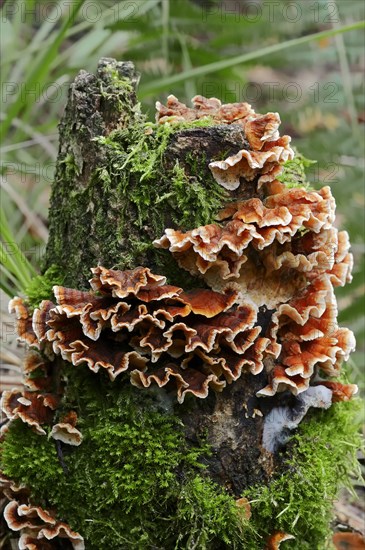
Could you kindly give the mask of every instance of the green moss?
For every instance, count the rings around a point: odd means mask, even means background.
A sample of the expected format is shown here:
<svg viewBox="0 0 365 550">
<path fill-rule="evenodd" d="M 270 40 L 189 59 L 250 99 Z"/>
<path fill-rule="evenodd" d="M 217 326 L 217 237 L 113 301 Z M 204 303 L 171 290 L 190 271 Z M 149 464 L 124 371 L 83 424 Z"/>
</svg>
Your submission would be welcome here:
<svg viewBox="0 0 365 550">
<path fill-rule="evenodd" d="M 295 149 L 295 155 L 293 159 L 286 162 L 284 165 L 282 174 L 277 178 L 280 182 L 284 183 L 288 188 L 303 187 L 308 190 L 312 189 L 311 185 L 307 180 L 306 169 L 317 162 L 306 158 Z"/>
<path fill-rule="evenodd" d="M 135 205 L 138 214 L 134 224 L 140 229 L 147 223 L 151 224 L 156 236 L 160 236 L 164 229 L 164 217 L 163 213 L 167 210 L 176 224 L 183 229 L 189 229 L 212 222 L 225 197 L 224 189 L 211 177 L 200 178 L 199 174 L 206 172 L 199 169 L 198 160 L 194 160 L 194 168 L 191 174 L 187 174 L 183 167 L 177 162 L 171 167 L 166 166 L 164 155 L 172 134 L 178 130 L 206 126 L 212 122 L 208 119 L 195 121 L 190 123 L 157 125 L 150 123 L 140 126 L 131 127 L 128 131 L 116 131 L 106 138 L 98 138 L 99 143 L 107 147 L 112 154 L 113 176 L 127 172 L 136 176 L 123 189 L 127 194 L 129 200 Z M 206 163 L 206 159 L 199 159 L 199 163 Z"/>
<path fill-rule="evenodd" d="M 106 206 L 103 200 L 92 201 L 93 190 L 85 199 L 94 203 L 94 224 L 98 224 L 98 240 L 103 243 L 103 250 L 107 249 L 114 260 L 114 266 L 123 269 L 128 269 L 145 262 L 147 257 L 150 265 L 158 265 L 171 280 L 171 256 L 166 260 L 152 245 L 153 240 L 161 236 L 166 228 L 174 225 L 185 230 L 213 222 L 226 197 L 226 192 L 207 171 L 207 159 L 188 157 L 185 169 L 177 162 L 170 165 L 165 153 L 173 134 L 179 130 L 212 125 L 212 120 L 208 119 L 189 123 L 169 124 L 139 123 L 113 132 L 108 136 L 95 139 L 106 154 L 108 161 L 92 176 L 93 188 L 97 187 L 99 194 L 105 195 L 113 207 L 120 205 L 113 229 L 105 221 Z M 122 257 L 118 250 L 118 245 L 122 241 L 125 252 Z"/>
<path fill-rule="evenodd" d="M 5 442 L 2 447 L 2 466 L 4 471 L 8 472 L 13 479 L 22 480 L 31 487 L 37 487 L 36 495 L 40 504 L 46 502 L 41 496 L 48 491 L 49 484 L 56 482 L 63 483 L 63 473 L 62 468 L 57 458 L 57 453 L 55 444 L 50 444 L 47 437 L 36 434 L 25 424 L 19 420 L 15 420 L 11 425 L 7 436 Z"/>
<path fill-rule="evenodd" d="M 201 475 L 197 475 L 184 485 L 180 493 L 177 511 L 177 522 L 172 525 L 178 535 L 175 548 L 195 549 L 204 550 L 208 548 L 213 550 L 218 548 L 241 549 L 246 533 L 251 530 L 249 522 L 240 514 L 234 499 L 222 490 L 217 491 L 217 486 L 210 480 Z"/>
<path fill-rule="evenodd" d="M 111 65 L 107 65 L 103 70 L 109 76 L 110 82 L 109 87 L 110 85 L 116 94 L 121 91 L 125 91 L 129 93 L 129 94 L 133 92 L 133 87 L 129 78 L 125 78 L 121 76 L 117 68 Z M 103 87 L 101 92 L 108 93 Z M 108 91 L 108 86 L 107 89 Z"/>
<path fill-rule="evenodd" d="M 323 550 L 330 547 L 330 523 L 333 517 L 333 502 L 341 486 L 350 484 L 351 473 L 358 474 L 357 450 L 361 447 L 361 438 L 358 425 L 354 421 L 360 406 L 360 402 L 355 400 L 350 402 L 334 404 L 328 411 L 317 411 L 300 424 L 298 432 L 292 439 L 284 459 L 283 471 L 267 486 L 254 487 L 245 492 L 245 496 L 251 501 L 252 513 L 252 525 L 257 534 L 262 537 L 276 530 L 282 530 L 295 536 L 297 539 L 285 542 L 285 548 L 299 550 Z M 258 538 L 254 536 L 247 539 L 245 548 L 255 550 L 258 546 Z"/>
<path fill-rule="evenodd" d="M 5 474 L 31 488 L 33 501 L 41 505 L 55 507 L 59 516 L 84 536 L 88 550 L 110 549 L 121 550 L 132 548 L 171 550 L 200 548 L 198 550 L 235 549 L 256 550 L 263 547 L 267 536 L 277 529 L 294 535 L 297 539 L 285 542 L 287 550 L 323 550 L 330 547 L 328 541 L 332 516 L 332 503 L 340 486 L 349 483 L 350 474 L 357 469 L 356 452 L 362 443 L 354 420 L 360 405 L 356 402 L 334 404 L 328 411 L 317 411 L 301 424 L 283 456 L 282 467 L 269 485 L 248 488 L 244 495 L 251 501 L 252 517 L 249 522 L 242 517 L 232 497 L 209 479 L 200 461 L 211 452 L 203 440 L 197 448 L 187 445 L 181 423 L 173 414 L 173 405 L 166 392 L 144 390 L 143 394 L 127 382 L 111 382 L 103 375 L 95 375 L 82 368 L 76 369 L 67 366 L 68 386 L 60 413 L 76 408 L 79 419 L 78 426 L 85 438 L 79 447 L 62 446 L 63 457 L 60 461 L 54 440 L 36 434 L 20 421 L 13 422 L 2 445 L 2 468 Z"/>
<path fill-rule="evenodd" d="M 52 287 L 55 285 L 62 285 L 64 277 L 61 275 L 57 266 L 53 265 L 47 269 L 44 274 L 34 277 L 29 285 L 26 289 L 27 300 L 31 308 L 38 307 L 42 300 L 52 299 L 53 297 Z"/>
<path fill-rule="evenodd" d="M 172 190 L 166 198 L 169 199 L 170 205 L 178 214 L 173 215 L 174 222 L 181 228 L 186 229 L 190 229 L 211 223 L 215 220 L 216 214 L 221 207 L 224 199 L 224 189 L 216 183 L 213 179 L 209 181 L 206 177 L 203 183 L 199 177 L 200 170 L 197 168 L 193 173 L 198 175 L 188 176 L 184 170 L 177 161 L 173 168 L 171 184 Z M 164 200 L 163 196 L 160 200 Z"/>
<path fill-rule="evenodd" d="M 81 171 L 80 167 L 77 163 L 74 156 L 72 154 L 68 153 L 63 160 L 59 160 L 60 164 L 64 165 L 65 173 L 68 179 L 69 178 L 73 178 L 80 175 Z"/>
<path fill-rule="evenodd" d="M 117 68 L 110 65 L 103 67 L 104 79 L 99 81 L 100 89 L 100 93 L 102 97 L 107 103 L 110 109 L 114 110 L 121 114 L 122 118 L 125 119 L 126 111 L 130 111 L 133 119 L 133 112 L 131 112 L 133 108 L 130 103 L 129 98 L 134 95 L 134 89 L 130 79 L 126 77 L 121 76 Z M 140 110 L 140 105 L 139 103 L 134 106 L 135 113 Z"/>
<path fill-rule="evenodd" d="M 191 541 L 199 540 L 199 548 L 215 548 L 212 541 L 224 542 L 237 539 L 239 520 L 233 499 L 208 480 L 204 480 L 200 460 L 203 455 L 209 453 L 209 448 L 203 441 L 197 449 L 186 444 L 181 423 L 173 414 L 170 400 L 161 392 L 145 392 L 141 401 L 141 392 L 132 386 L 109 382 L 104 376 L 97 376 L 83 369 L 69 370 L 67 398 L 63 404 L 63 410 L 77 409 L 79 420 L 78 426 L 85 438 L 79 447 L 62 446 L 63 453 L 62 466 L 56 451 L 56 441 L 34 433 L 20 421 L 13 422 L 2 446 L 2 468 L 7 475 L 31 488 L 33 501 L 45 507 L 50 506 L 56 508 L 58 517 L 66 521 L 85 537 L 87 550 L 141 548 L 194 548 Z"/>
</svg>

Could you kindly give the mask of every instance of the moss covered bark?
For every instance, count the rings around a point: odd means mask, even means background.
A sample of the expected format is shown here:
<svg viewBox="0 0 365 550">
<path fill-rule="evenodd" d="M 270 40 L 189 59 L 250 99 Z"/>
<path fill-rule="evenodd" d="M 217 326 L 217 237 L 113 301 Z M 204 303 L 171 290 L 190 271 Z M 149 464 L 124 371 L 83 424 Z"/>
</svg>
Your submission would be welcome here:
<svg viewBox="0 0 365 550">
<path fill-rule="evenodd" d="M 3 445 L 4 474 L 30 487 L 34 501 L 52 509 L 85 538 L 87 549 L 202 549 L 263 549 L 267 535 L 280 528 L 296 536 L 296 540 L 285 542 L 287 549 L 326 548 L 331 504 L 339 480 L 333 474 L 340 463 L 344 480 L 349 476 L 358 442 L 357 429 L 349 426 L 352 405 L 338 405 L 329 413 L 313 415 L 309 423 L 304 422 L 287 451 L 270 455 L 261 446 L 263 417 L 254 414 L 257 404 L 256 391 L 266 385 L 265 372 L 257 376 L 246 374 L 219 394 L 210 393 L 206 400 L 188 398 L 180 406 L 162 390 L 138 390 L 122 377 L 111 383 L 105 374 L 61 364 L 66 389 L 59 415 L 76 409 L 84 443 L 72 448 L 36 434 L 17 421 L 12 424 Z M 152 240 L 161 236 L 165 227 L 188 229 L 212 222 L 225 201 L 255 197 L 255 181 L 231 195 L 218 186 L 208 168 L 208 160 L 224 158 L 246 144 L 240 126 L 213 126 L 209 120 L 188 125 L 160 126 L 147 122 L 136 100 L 137 75 L 132 64 L 105 59 L 100 62 L 96 75 L 81 72 L 71 87 L 67 107 L 60 125 L 60 148 L 51 201 L 49 242 L 45 259 L 46 274 L 28 290 L 31 306 L 50 295 L 52 283 L 86 289 L 91 267 L 100 264 L 110 268 L 130 269 L 142 264 L 169 277 L 169 282 L 188 288 L 200 283 L 178 268 L 169 254 L 152 247 Z M 288 166 L 283 176 L 303 184 L 303 163 Z M 250 522 L 235 501 L 244 494 L 251 500 L 252 516 Z M 260 403 L 263 413 L 275 405 L 277 397 Z M 260 323 L 266 325 L 270 312 L 262 309 Z M 345 431 L 352 444 L 344 443 Z"/>
<path fill-rule="evenodd" d="M 178 125 L 155 125 L 147 122 L 137 103 L 135 89 L 138 77 L 131 64 L 105 59 L 100 62 L 96 76 L 81 71 L 70 88 L 68 102 L 60 127 L 60 147 L 52 193 L 50 215 L 50 234 L 44 266 L 57 265 L 64 277 L 66 285 L 85 287 L 90 274 L 90 266 L 100 264 L 128 270 L 139 265 L 148 265 L 154 270 L 169 275 L 176 283 L 180 277 L 168 254 L 153 247 L 152 241 L 161 235 L 165 227 L 193 228 L 213 221 L 216 212 L 229 197 L 213 178 L 208 167 L 208 158 L 218 158 L 237 149 L 237 145 L 244 141 L 241 129 L 223 126 L 211 127 L 209 121 Z M 185 288 L 189 276 L 184 274 Z"/>
</svg>

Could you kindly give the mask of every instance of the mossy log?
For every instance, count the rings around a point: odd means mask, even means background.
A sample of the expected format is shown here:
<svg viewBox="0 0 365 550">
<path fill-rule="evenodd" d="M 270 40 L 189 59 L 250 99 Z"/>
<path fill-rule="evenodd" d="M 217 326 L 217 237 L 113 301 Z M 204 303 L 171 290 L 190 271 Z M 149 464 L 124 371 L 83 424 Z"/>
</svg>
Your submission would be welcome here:
<svg viewBox="0 0 365 550">
<path fill-rule="evenodd" d="M 348 434 L 352 419 L 351 402 L 315 413 L 294 441 L 278 452 L 268 452 L 261 444 L 265 416 L 280 402 L 281 407 L 296 402 L 292 394 L 258 399 L 256 392 L 268 383 L 265 369 L 259 374 L 245 373 L 218 393 L 211 391 L 204 400 L 189 394 L 182 405 L 162 388 L 140 390 L 131 385 L 127 376 L 110 381 L 102 369 L 98 373 L 57 360 L 57 381 L 65 385 L 60 414 L 76 409 L 84 441 L 75 449 L 39 436 L 15 420 L 5 440 L 3 453 L 6 475 L 30 487 L 33 501 L 56 510 L 57 515 L 83 536 L 88 550 L 112 549 L 199 550 L 239 549 L 262 550 L 274 531 L 286 531 L 297 538 L 288 540 L 286 547 L 301 550 L 327 547 L 331 502 L 337 491 L 336 471 L 341 461 L 344 480 L 350 469 L 349 455 L 342 441 L 347 434 L 356 450 L 357 437 L 355 428 Z M 148 123 L 140 110 L 136 93 L 139 78 L 132 63 L 101 59 L 95 76 L 81 70 L 70 88 L 67 106 L 60 124 L 60 145 L 49 215 L 50 235 L 43 269 L 70 288 L 89 289 L 90 268 L 101 265 L 109 269 L 133 269 L 141 265 L 167 277 L 168 284 L 189 288 L 205 287 L 204 281 L 179 268 L 169 252 L 152 246 L 153 240 L 159 238 L 167 227 L 186 231 L 215 221 L 217 212 L 228 202 L 262 196 L 255 179 L 230 192 L 220 187 L 207 165 L 249 147 L 240 125 L 217 125 L 203 120 L 193 124 L 159 125 Z M 258 323 L 264 334 L 273 313 L 263 305 L 258 312 Z M 334 432 L 333 441 L 328 442 L 328 434 Z M 246 498 L 253 498 L 250 509 Z"/>
</svg>

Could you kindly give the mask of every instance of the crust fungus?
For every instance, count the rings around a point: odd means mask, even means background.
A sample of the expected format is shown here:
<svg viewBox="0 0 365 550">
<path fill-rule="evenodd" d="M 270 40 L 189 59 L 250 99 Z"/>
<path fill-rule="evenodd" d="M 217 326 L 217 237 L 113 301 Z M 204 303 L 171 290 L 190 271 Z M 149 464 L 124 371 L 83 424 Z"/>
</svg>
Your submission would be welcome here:
<svg viewBox="0 0 365 550">
<path fill-rule="evenodd" d="M 290 432 L 296 428 L 307 413 L 308 409 L 311 407 L 324 409 L 328 409 L 335 398 L 330 388 L 321 383 L 321 384 L 309 388 L 298 396 L 294 403 L 289 406 L 283 406 L 275 407 L 265 416 L 262 440 L 262 444 L 265 449 L 272 453 L 276 451 L 281 447 L 285 445 L 290 437 Z"/>
<path fill-rule="evenodd" d="M 230 205 L 220 213 L 221 223 L 200 227 L 184 233 L 178 230 L 166 229 L 164 237 L 154 241 L 155 247 L 168 249 L 173 255 L 181 266 L 195 276 L 202 276 L 212 288 L 223 289 L 227 281 L 239 279 L 239 283 L 251 264 L 260 275 L 260 269 L 269 275 L 277 271 L 282 272 L 284 268 L 306 273 L 312 270 L 320 271 L 332 269 L 336 261 L 341 263 L 344 255 L 333 256 L 343 246 L 342 237 L 339 245 L 335 229 L 330 233 L 334 212 L 334 202 L 328 187 L 318 192 L 307 192 L 301 189 L 284 189 L 279 193 L 263 200 L 256 198 Z"/>
<path fill-rule="evenodd" d="M 14 420 L 18 418 L 31 427 L 38 433 L 42 435 L 47 434 L 41 425 L 50 423 L 53 417 L 55 409 L 59 406 L 59 398 L 53 394 L 31 392 L 27 391 L 10 390 L 3 392 L 1 400 L 1 409 L 9 420 Z"/>
<path fill-rule="evenodd" d="M 56 412 L 60 404 L 61 398 L 61 394 L 57 393 L 52 393 L 49 391 L 54 384 L 52 370 L 48 367 L 53 364 L 45 358 L 37 351 L 32 350 L 27 353 L 25 360 L 24 370 L 25 378 L 25 385 L 29 389 L 21 391 L 17 390 L 4 391 L 2 395 L 0 404 L 1 408 L 8 420 L 12 421 L 18 419 L 27 424 L 37 433 L 41 435 L 46 435 L 45 425 L 51 426 Z M 76 427 L 77 421 L 77 416 L 75 411 L 70 411 L 63 416 L 57 424 L 53 425 L 50 431 L 50 435 L 53 439 L 61 441 L 64 443 L 76 446 L 82 442 L 82 435 Z"/>
<path fill-rule="evenodd" d="M 124 372 L 129 373 L 132 383 L 142 388 L 155 384 L 161 387 L 175 384 L 180 403 L 187 392 L 204 398 L 212 386 L 217 392 L 247 371 L 258 375 L 265 367 L 269 381 L 257 394 L 271 396 L 286 389 L 297 395 L 308 389 L 319 372 L 331 377 L 338 375 L 341 362 L 347 359 L 355 344 L 351 331 L 337 326 L 337 308 L 333 288 L 351 280 L 352 257 L 347 233 L 334 228 L 335 201 L 328 186 L 316 191 L 301 187 L 289 188 L 275 179 L 285 161 L 293 157 L 289 136 L 279 135 L 280 118 L 277 113 L 257 114 L 248 103 L 223 104 L 216 98 L 193 97 L 191 109 L 170 95 L 166 107 L 157 102 L 157 120 L 160 124 L 196 120 L 208 117 L 216 124 L 239 124 L 245 136 L 241 149 L 223 161 L 212 161 L 209 165 L 217 180 L 230 190 L 238 188 L 242 178 L 256 181 L 258 190 L 265 181 L 260 196 L 227 204 L 219 213 L 217 222 L 185 232 L 167 228 L 163 236 L 153 242 L 155 247 L 169 250 L 181 268 L 202 279 L 209 288 L 185 292 L 182 288 L 166 284 L 166 277 L 152 273 L 147 266 L 121 272 L 100 266 L 92 269 L 91 292 L 54 286 L 55 303 L 45 300 L 31 317 L 26 305 L 19 297 L 11 300 L 10 309 L 17 317 L 20 338 L 43 353 L 51 362 L 54 354 L 76 366 L 86 363 L 93 372 L 105 369 L 112 380 Z M 331 385 L 337 399 L 352 395 L 356 389 Z M 260 328 L 258 317 L 261 307 L 270 312 L 268 326 Z M 28 371 L 32 371 L 35 355 L 28 359 Z M 58 424 L 52 431 L 59 438 L 62 430 Z M 39 385 L 45 384 L 46 375 Z"/>
<path fill-rule="evenodd" d="M 38 506 L 34 506 L 30 504 L 20 504 L 17 500 L 13 500 L 6 505 L 4 512 L 4 517 L 10 529 L 14 531 L 20 531 L 21 536 L 19 542 L 19 549 L 45 549 L 48 547 L 53 548 L 52 544 L 48 545 L 48 541 L 60 538 L 69 540 L 74 550 L 84 550 L 85 546 L 82 536 L 74 531 L 65 523 L 57 520 L 52 512 L 47 511 Z"/>
</svg>

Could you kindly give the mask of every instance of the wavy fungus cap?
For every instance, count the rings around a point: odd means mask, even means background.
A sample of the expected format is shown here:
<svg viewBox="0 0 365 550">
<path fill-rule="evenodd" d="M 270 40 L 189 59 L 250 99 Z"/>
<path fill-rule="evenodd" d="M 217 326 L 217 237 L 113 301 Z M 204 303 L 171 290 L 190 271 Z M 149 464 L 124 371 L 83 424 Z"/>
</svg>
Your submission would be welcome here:
<svg viewBox="0 0 365 550">
<path fill-rule="evenodd" d="M 7 418 L 11 420 L 20 419 L 34 429 L 38 433 L 42 435 L 47 434 L 41 425 L 51 422 L 54 412 L 58 406 L 59 402 L 59 398 L 52 394 L 31 392 L 27 391 L 9 390 L 11 391 L 4 391 L 1 398 L 1 408 Z"/>
<path fill-rule="evenodd" d="M 30 549 L 46 549 L 47 547 L 54 548 L 52 544 L 48 545 L 48 541 L 53 540 L 55 543 L 57 538 L 68 539 L 72 545 L 74 550 L 84 550 L 85 548 L 83 537 L 78 533 L 74 531 L 65 523 L 56 519 L 53 513 L 46 510 L 38 506 L 33 506 L 30 504 L 20 504 L 18 501 L 14 500 L 7 504 L 4 510 L 4 517 L 10 529 L 14 531 L 20 531 L 21 535 L 19 542 L 19 548 Z"/>
<path fill-rule="evenodd" d="M 76 428 L 77 420 L 77 415 L 75 411 L 70 411 L 65 415 L 63 416 L 57 424 L 53 425 L 49 435 L 54 439 L 66 444 L 74 446 L 78 446 L 82 443 L 83 437 L 80 431 Z"/>
<path fill-rule="evenodd" d="M 206 98 L 200 95 L 196 95 L 192 99 L 193 108 L 188 107 L 177 99 L 174 95 L 169 95 L 167 99 L 167 105 L 165 106 L 158 101 L 156 104 L 156 121 L 161 124 L 168 122 L 170 123 L 199 120 L 206 117 L 210 117 L 218 124 L 230 124 L 235 123 L 242 124 L 247 116 L 254 114 L 254 111 L 248 103 L 242 102 L 240 103 L 222 104 L 220 100 L 216 98 Z"/>
<path fill-rule="evenodd" d="M 329 274 L 323 273 L 299 291 L 293 290 L 293 298 L 284 304 L 274 302 L 267 330 L 263 329 L 259 321 L 260 305 L 255 302 L 255 291 L 238 292 L 227 287 L 223 293 L 203 288 L 185 292 L 180 288 L 162 284 L 166 281 L 141 267 L 129 272 L 111 271 L 100 266 L 94 269 L 93 286 L 102 294 L 55 287 L 56 304 L 45 300 L 33 315 L 33 328 L 39 339 L 38 344 L 46 355 L 52 345 L 51 352 L 76 366 L 86 364 L 93 373 L 105 369 L 113 380 L 122 373 L 129 374 L 131 383 L 141 388 L 147 388 L 154 384 L 169 389 L 176 388 L 178 401 L 182 403 L 189 392 L 199 398 L 206 397 L 210 388 L 220 392 L 227 383 L 232 383 L 245 372 L 259 374 L 265 367 L 270 383 L 257 394 L 264 396 L 288 389 L 296 395 L 309 387 L 317 365 L 328 375 L 338 374 L 340 362 L 347 358 L 354 345 L 352 333 L 337 326 L 335 301 Z M 52 428 L 51 436 L 75 446 L 81 442 L 81 435 L 73 424 L 61 421 Z M 29 402 L 4 406 L 11 419 L 45 395 L 33 395 Z M 127 280 L 125 287 L 120 283 Z"/>
<path fill-rule="evenodd" d="M 30 314 L 30 310 L 25 302 L 22 298 L 15 296 L 9 303 L 8 308 L 10 313 L 15 315 L 17 322 L 17 331 L 20 341 L 24 342 L 30 346 L 38 347 L 37 337 L 33 330 L 32 323 L 32 318 Z"/>
<path fill-rule="evenodd" d="M 237 292 L 228 290 L 222 294 L 208 289 L 200 289 L 184 292 L 181 288 L 164 285 L 165 280 L 142 267 L 126 272 L 108 270 L 100 266 L 93 270 L 92 284 L 100 294 L 83 292 L 61 287 L 53 288 L 57 304 L 45 300 L 33 314 L 33 326 L 43 353 L 47 354 L 51 345 L 51 352 L 76 366 L 85 364 L 94 372 L 105 369 L 112 380 L 124 372 L 129 373 L 132 384 L 142 388 L 155 384 L 159 386 L 176 387 L 178 402 L 183 402 L 186 394 L 190 393 L 198 397 L 206 397 L 210 387 L 219 392 L 228 383 L 238 379 L 244 371 L 257 374 L 263 370 L 263 359 L 271 339 L 261 336 L 261 327 L 257 326 L 257 308 L 251 303 L 237 305 Z M 77 445 L 80 440 L 74 426 L 66 426 L 62 420 L 52 428 L 51 436 L 66 442 Z"/>
<path fill-rule="evenodd" d="M 301 188 L 286 189 L 281 183 L 272 187 L 274 192 L 263 199 L 255 198 L 227 205 L 218 216 L 220 223 L 204 226 L 185 232 L 166 228 L 165 234 L 154 242 L 156 247 L 169 250 L 182 268 L 201 278 L 216 291 L 237 290 L 238 296 L 237 301 L 245 304 L 250 303 L 257 311 L 264 306 L 272 312 L 267 332 L 261 335 L 269 338 L 272 342 L 266 348 L 263 360 L 268 377 L 268 385 L 258 392 L 258 396 L 273 396 L 278 392 L 288 390 L 296 395 L 308 389 L 318 369 L 327 376 L 338 376 L 342 361 L 347 359 L 356 346 L 351 330 L 337 326 L 337 307 L 333 286 L 342 286 L 351 280 L 352 255 L 349 251 L 348 234 L 333 227 L 335 208 L 335 203 L 328 186 L 316 192 Z M 354 391 L 348 389 L 349 396 Z"/>
<path fill-rule="evenodd" d="M 281 543 L 285 541 L 290 540 L 295 538 L 294 536 L 281 531 L 276 531 L 268 538 L 267 545 L 265 550 L 279 550 Z"/>
<path fill-rule="evenodd" d="M 237 124 L 242 127 L 248 146 L 241 149 L 234 154 L 223 160 L 209 162 L 209 167 L 214 177 L 218 183 L 228 190 L 235 190 L 240 186 L 241 180 L 251 181 L 258 176 L 258 189 L 264 184 L 273 181 L 282 171 L 282 164 L 294 157 L 294 150 L 290 147 L 291 137 L 286 135 L 280 137 L 279 128 L 281 122 L 279 114 L 271 112 L 263 115 L 256 113 L 248 103 L 221 104 L 220 100 L 213 98 L 208 99 L 202 96 L 195 96 L 192 100 L 193 108 L 189 108 L 174 96 L 170 95 L 167 100 L 167 105 L 163 106 L 160 102 L 156 102 L 156 120 L 161 124 L 165 123 L 188 122 L 208 117 L 216 124 Z"/>
</svg>

